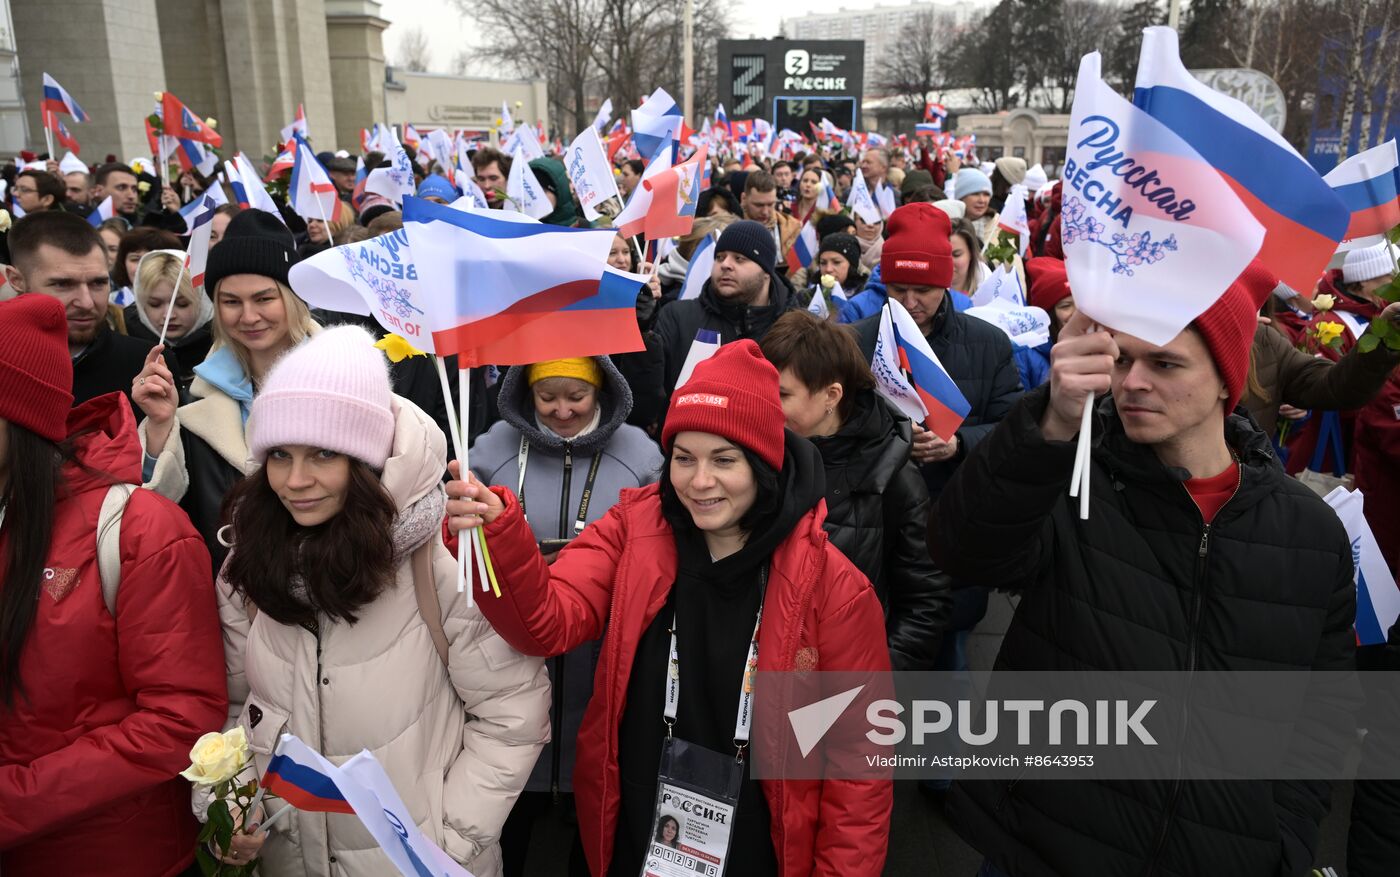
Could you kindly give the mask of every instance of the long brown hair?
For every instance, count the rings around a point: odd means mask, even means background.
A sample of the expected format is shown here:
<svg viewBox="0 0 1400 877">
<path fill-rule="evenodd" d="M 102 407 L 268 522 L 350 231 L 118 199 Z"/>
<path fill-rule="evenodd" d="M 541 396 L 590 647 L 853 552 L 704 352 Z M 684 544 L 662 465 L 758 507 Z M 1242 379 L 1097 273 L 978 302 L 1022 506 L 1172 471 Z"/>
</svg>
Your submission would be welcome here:
<svg viewBox="0 0 1400 877">
<path fill-rule="evenodd" d="M 392 545 L 392 528 L 397 508 L 371 468 L 364 462 L 351 458 L 348 490 L 342 510 L 325 523 L 309 528 L 297 524 L 270 486 L 263 468 L 242 479 L 232 490 L 223 505 L 223 517 L 231 522 L 236 545 L 222 574 L 232 588 L 280 624 L 313 625 L 319 613 L 354 624 L 358 610 L 374 600 L 393 579 L 395 564 Z M 305 593 L 294 593 L 290 584 L 299 577 L 305 585 Z"/>
</svg>

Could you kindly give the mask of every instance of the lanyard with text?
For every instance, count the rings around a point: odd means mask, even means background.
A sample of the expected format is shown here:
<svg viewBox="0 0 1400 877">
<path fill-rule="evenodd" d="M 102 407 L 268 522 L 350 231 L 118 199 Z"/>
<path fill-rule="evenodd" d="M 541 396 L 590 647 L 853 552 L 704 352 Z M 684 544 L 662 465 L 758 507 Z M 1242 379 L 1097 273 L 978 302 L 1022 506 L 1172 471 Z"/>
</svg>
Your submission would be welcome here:
<svg viewBox="0 0 1400 877">
<path fill-rule="evenodd" d="M 758 654 L 758 638 L 768 578 L 768 567 L 766 563 L 762 566 L 760 576 L 760 602 L 748 650 L 742 679 L 734 733 L 734 743 L 736 747 L 736 760 L 741 761 L 749 741 L 752 721 L 752 698 Z M 679 699 L 680 673 L 676 631 L 677 625 L 673 614 L 670 641 L 669 666 L 666 681 L 664 719 L 669 739 L 675 724 Z"/>
<path fill-rule="evenodd" d="M 574 535 L 581 533 L 585 527 L 587 514 L 596 478 L 600 467 L 601 451 L 593 455 L 585 483 L 578 512 L 573 529 Z M 522 516 L 526 516 L 525 496 L 523 490 L 529 458 L 529 440 L 522 435 L 518 456 L 518 479 L 516 495 L 521 508 Z"/>
</svg>

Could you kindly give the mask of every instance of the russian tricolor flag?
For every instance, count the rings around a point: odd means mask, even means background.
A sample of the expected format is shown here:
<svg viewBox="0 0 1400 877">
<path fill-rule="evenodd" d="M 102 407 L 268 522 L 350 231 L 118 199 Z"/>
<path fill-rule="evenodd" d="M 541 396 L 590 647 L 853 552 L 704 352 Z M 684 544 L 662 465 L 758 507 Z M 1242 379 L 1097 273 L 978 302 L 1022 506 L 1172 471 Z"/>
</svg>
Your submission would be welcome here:
<svg viewBox="0 0 1400 877">
<path fill-rule="evenodd" d="M 662 146 L 669 147 L 677 137 L 683 120 L 681 110 L 672 97 L 663 88 L 657 88 L 643 104 L 632 112 L 632 137 L 639 154 L 647 161 L 654 160 Z"/>
<path fill-rule="evenodd" d="M 717 238 L 712 234 L 704 237 L 696 246 L 691 255 L 678 300 L 697 299 L 703 290 L 705 284 L 711 277 L 714 260 L 714 248 Z"/>
<path fill-rule="evenodd" d="M 353 815 L 355 811 L 332 777 L 321 770 L 315 761 L 298 750 L 307 748 L 300 741 L 293 738 L 281 742 L 278 753 L 272 757 L 261 784 L 263 788 L 300 810 L 310 812 L 337 813 Z"/>
<path fill-rule="evenodd" d="M 802 228 L 785 258 L 791 273 L 810 265 L 818 250 L 819 244 L 814 226 L 808 221 Z"/>
<path fill-rule="evenodd" d="M 54 114 L 69 114 L 76 122 L 83 123 L 87 122 L 91 119 L 64 88 L 49 74 L 43 73 L 43 85 L 42 108 Z"/>
<path fill-rule="evenodd" d="M 823 183 L 823 195 L 822 199 L 824 211 L 835 213 L 842 210 L 842 205 L 834 190 L 829 177 L 824 171 L 822 175 Z"/>
<path fill-rule="evenodd" d="M 952 438 L 970 411 L 970 405 L 958 387 L 944 369 L 915 322 L 899 302 L 889 298 L 883 310 L 872 365 L 878 391 L 915 422 L 921 422 L 938 437 L 946 441 Z"/>
<path fill-rule="evenodd" d="M 1285 283 L 1296 290 L 1312 289 L 1338 245 L 1346 236 L 1351 215 L 1335 192 L 1277 131 L 1241 102 L 1216 91 L 1192 77 L 1179 60 L 1177 33 L 1169 27 L 1145 28 L 1138 69 L 1133 103 L 1168 127 L 1195 149 L 1226 181 L 1267 232 L 1258 258 Z"/>
<path fill-rule="evenodd" d="M 410 197 L 405 200 L 404 222 L 437 355 L 458 354 L 461 366 L 524 364 L 550 359 L 636 351 L 644 348 L 635 316 L 636 297 L 647 278 L 603 269 L 616 230 L 566 228 L 543 224 L 518 214 L 495 211 L 471 212 Z"/>
<path fill-rule="evenodd" d="M 1395 140 L 1391 140 L 1346 159 L 1323 178 L 1331 186 L 1351 214 L 1346 236 L 1339 249 L 1344 250 L 1361 249 L 1380 243 L 1388 231 L 1400 224 L 1400 157 Z"/>
<path fill-rule="evenodd" d="M 94 227 L 98 227 L 105 221 L 114 217 L 115 215 L 112 196 L 107 196 L 87 217 L 90 224 Z"/>
<path fill-rule="evenodd" d="M 932 122 L 922 122 L 915 124 L 916 134 L 933 134 L 941 132 L 942 128 L 941 120 L 936 120 Z"/>
</svg>

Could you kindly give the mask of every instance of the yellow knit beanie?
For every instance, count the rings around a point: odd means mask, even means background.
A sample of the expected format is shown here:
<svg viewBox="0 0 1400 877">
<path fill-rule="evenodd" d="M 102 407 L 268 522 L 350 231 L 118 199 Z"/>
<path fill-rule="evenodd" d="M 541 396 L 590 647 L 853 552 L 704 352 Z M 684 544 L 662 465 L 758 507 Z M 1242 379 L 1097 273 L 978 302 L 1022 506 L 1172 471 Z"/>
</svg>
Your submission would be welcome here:
<svg viewBox="0 0 1400 877">
<path fill-rule="evenodd" d="M 599 388 L 603 386 L 603 373 L 592 357 L 580 357 L 546 361 L 529 365 L 526 372 L 527 384 L 532 385 L 547 378 L 562 377 L 578 379 Z"/>
</svg>

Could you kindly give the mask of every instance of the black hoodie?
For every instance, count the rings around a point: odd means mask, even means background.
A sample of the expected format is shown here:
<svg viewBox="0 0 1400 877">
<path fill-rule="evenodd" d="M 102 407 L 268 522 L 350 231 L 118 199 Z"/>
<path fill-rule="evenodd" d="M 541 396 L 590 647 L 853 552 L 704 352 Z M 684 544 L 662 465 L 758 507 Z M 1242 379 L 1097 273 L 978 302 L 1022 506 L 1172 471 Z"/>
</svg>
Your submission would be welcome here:
<svg viewBox="0 0 1400 877">
<path fill-rule="evenodd" d="M 702 534 L 686 518 L 666 513 L 675 533 L 678 552 L 678 577 L 663 607 L 641 637 L 628 684 L 626 704 L 619 725 L 619 766 L 621 801 L 611 874 L 632 877 L 640 872 L 651 829 L 658 766 L 665 729 L 663 721 L 665 676 L 669 665 L 670 628 L 674 617 L 682 683 L 674 735 L 720 753 L 733 754 L 735 718 L 744 666 L 760 603 L 762 574 L 774 552 L 801 519 L 824 495 L 822 460 L 812 444 L 788 431 L 785 435 L 785 465 L 779 477 L 780 507 L 764 530 L 751 534 L 744 547 L 734 554 L 713 563 Z M 731 841 L 728 876 L 778 874 L 778 866 L 771 839 L 769 810 L 757 781 L 747 774 L 748 759 Z"/>
</svg>

